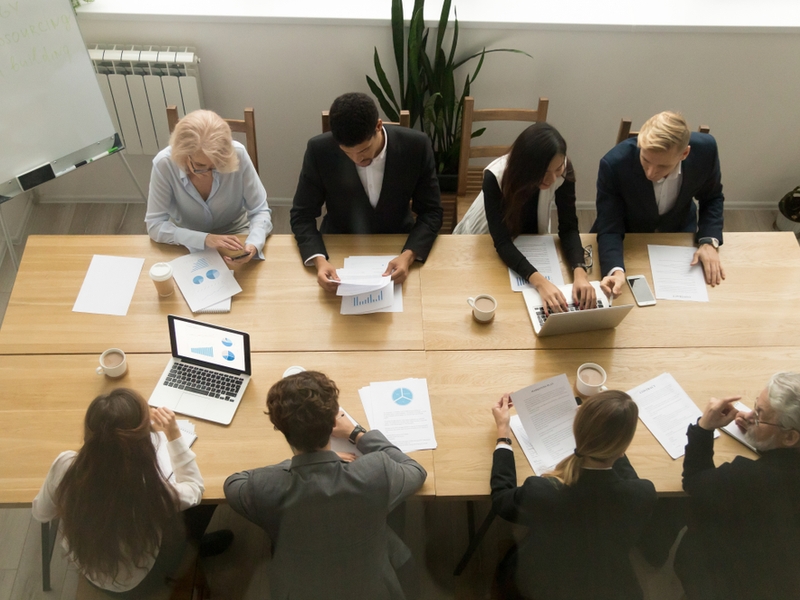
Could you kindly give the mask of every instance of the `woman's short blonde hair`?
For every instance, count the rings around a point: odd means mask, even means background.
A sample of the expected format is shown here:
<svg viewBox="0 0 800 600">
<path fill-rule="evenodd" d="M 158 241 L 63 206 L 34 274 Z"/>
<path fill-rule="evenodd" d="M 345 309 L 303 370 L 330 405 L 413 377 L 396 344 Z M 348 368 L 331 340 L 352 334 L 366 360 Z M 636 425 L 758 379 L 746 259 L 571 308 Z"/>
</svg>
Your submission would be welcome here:
<svg viewBox="0 0 800 600">
<path fill-rule="evenodd" d="M 677 150 L 681 152 L 688 146 L 690 138 L 690 132 L 687 124 L 683 116 L 676 112 L 664 111 L 650 118 L 642 127 L 638 135 L 637 143 L 639 147 L 646 150 L 663 151 Z"/>
<path fill-rule="evenodd" d="M 218 115 L 212 111 L 204 110 L 197 110 L 188 114 L 178 122 L 170 137 L 171 156 L 173 161 L 178 165 L 189 171 L 189 158 L 201 151 L 208 157 L 216 170 L 222 173 L 235 172 L 239 167 L 239 160 L 232 143 L 232 137 L 229 125 Z"/>
</svg>

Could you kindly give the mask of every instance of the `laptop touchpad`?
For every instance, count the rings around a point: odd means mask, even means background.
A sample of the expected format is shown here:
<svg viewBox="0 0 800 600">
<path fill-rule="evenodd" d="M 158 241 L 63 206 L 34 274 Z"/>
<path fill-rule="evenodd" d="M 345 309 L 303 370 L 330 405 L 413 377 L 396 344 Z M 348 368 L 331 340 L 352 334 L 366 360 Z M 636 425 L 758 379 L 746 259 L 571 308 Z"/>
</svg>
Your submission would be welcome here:
<svg viewBox="0 0 800 600">
<path fill-rule="evenodd" d="M 183 392 L 175 408 L 175 412 L 179 412 L 208 419 L 208 415 L 212 415 L 224 407 L 222 400 L 215 398 L 211 398 L 187 392 Z"/>
</svg>

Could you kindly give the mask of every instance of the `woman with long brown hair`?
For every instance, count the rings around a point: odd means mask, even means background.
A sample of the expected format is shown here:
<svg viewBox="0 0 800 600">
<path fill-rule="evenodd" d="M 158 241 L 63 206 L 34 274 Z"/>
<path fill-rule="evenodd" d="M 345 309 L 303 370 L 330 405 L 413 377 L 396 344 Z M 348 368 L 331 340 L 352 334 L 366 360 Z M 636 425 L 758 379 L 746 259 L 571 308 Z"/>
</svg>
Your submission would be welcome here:
<svg viewBox="0 0 800 600">
<path fill-rule="evenodd" d="M 195 455 L 183 438 L 173 412 L 165 408 L 150 408 L 140 394 L 130 389 L 120 388 L 96 397 L 87 410 L 84 423 L 84 444 L 80 450 L 62 452 L 55 460 L 39 493 L 33 501 L 33 517 L 42 522 L 60 518 L 64 549 L 91 583 L 104 590 L 134 597 L 153 587 L 163 584 L 179 565 L 187 542 L 180 512 L 199 504 L 204 490 L 203 480 L 195 461 Z M 158 465 L 156 451 L 157 431 L 165 434 L 175 481 L 167 480 Z M 203 530 L 212 513 L 207 513 Z"/>
<path fill-rule="evenodd" d="M 505 264 L 536 288 L 548 312 L 560 312 L 567 309 L 567 300 L 559 289 L 542 275 L 514 244 L 514 238 L 522 234 L 550 234 L 550 214 L 554 203 L 558 214 L 558 232 L 563 254 L 573 273 L 573 291 L 571 301 L 582 309 L 595 308 L 596 292 L 589 282 L 579 233 L 576 209 L 575 178 L 572 166 L 568 159 L 566 142 L 555 127 L 547 123 L 535 123 L 524 130 L 513 143 L 509 152 L 485 167 L 481 192 L 453 233 L 491 233 L 496 250 Z"/>
<path fill-rule="evenodd" d="M 633 438 L 638 421 L 638 408 L 629 395 L 620 391 L 606 391 L 589 398 L 577 410 L 573 425 L 576 447 L 573 454 L 564 459 L 548 474 L 530 477 L 518 488 L 513 451 L 510 446 L 509 409 L 514 405 L 509 395 L 505 395 L 491 406 L 497 427 L 498 443 L 494 453 L 491 484 L 493 509 L 502 518 L 528 526 L 530 530 L 523 542 L 505 557 L 499 569 L 501 585 L 505 586 L 506 596 L 552 600 L 559 599 L 642 599 L 642 593 L 628 557 L 646 527 L 656 502 L 655 490 L 652 482 L 638 478 L 625 453 Z"/>
</svg>

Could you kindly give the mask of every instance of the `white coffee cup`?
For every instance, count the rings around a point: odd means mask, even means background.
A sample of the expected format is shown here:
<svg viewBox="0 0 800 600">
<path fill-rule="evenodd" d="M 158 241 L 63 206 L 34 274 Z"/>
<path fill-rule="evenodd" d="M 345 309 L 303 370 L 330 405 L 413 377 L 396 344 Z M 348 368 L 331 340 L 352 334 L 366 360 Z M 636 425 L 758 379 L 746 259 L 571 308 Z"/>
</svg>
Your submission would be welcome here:
<svg viewBox="0 0 800 600">
<path fill-rule="evenodd" d="M 489 323 L 494 317 L 497 306 L 497 301 L 491 296 L 486 294 L 482 294 L 477 296 L 468 298 L 467 302 L 472 308 L 473 319 L 481 323 Z"/>
<path fill-rule="evenodd" d="M 285 370 L 283 374 L 283 378 L 300 373 L 306 371 L 304 370 L 307 370 L 300 366 L 291 366 Z"/>
<path fill-rule="evenodd" d="M 114 378 L 122 376 L 127 370 L 126 354 L 120 349 L 116 348 L 111 348 L 102 353 L 99 359 L 100 366 L 95 369 L 98 375 L 104 374 L 110 377 Z"/>
<path fill-rule="evenodd" d="M 591 396 L 608 389 L 605 385 L 607 378 L 606 371 L 599 365 L 595 363 L 584 363 L 578 368 L 577 373 L 576 386 L 579 393 L 584 396 Z"/>
<path fill-rule="evenodd" d="M 173 267 L 168 263 L 161 262 L 153 264 L 149 272 L 150 277 L 155 285 L 160 297 L 167 297 L 173 294 L 174 290 L 173 273 Z"/>
</svg>

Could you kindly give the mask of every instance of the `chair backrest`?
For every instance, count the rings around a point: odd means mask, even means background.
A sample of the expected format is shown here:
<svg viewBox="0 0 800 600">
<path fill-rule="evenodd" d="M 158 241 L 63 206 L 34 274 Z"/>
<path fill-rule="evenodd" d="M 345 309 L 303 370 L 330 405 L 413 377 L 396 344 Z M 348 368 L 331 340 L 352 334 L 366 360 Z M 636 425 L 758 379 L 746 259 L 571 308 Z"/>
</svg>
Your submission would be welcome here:
<svg viewBox="0 0 800 600">
<path fill-rule="evenodd" d="M 631 131 L 632 121 L 627 119 L 621 119 L 616 142 L 618 144 L 627 139 L 637 137 L 639 132 L 637 131 Z M 697 130 L 701 133 L 710 133 L 710 127 L 705 125 L 701 125 Z"/>
<path fill-rule="evenodd" d="M 230 119 L 223 119 L 230 127 L 232 132 L 243 133 L 245 136 L 245 144 L 248 154 L 258 174 L 259 169 L 255 127 L 254 108 L 244 108 L 244 120 Z M 167 107 L 167 119 L 170 133 L 172 133 L 179 120 L 177 108 L 174 104 Z"/>
<path fill-rule="evenodd" d="M 385 122 L 385 124 L 394 125 L 398 125 L 404 127 L 410 127 L 410 112 L 407 110 L 401 110 L 400 115 L 399 122 Z M 322 133 L 326 133 L 330 130 L 329 115 L 329 111 L 322 111 Z"/>
<path fill-rule="evenodd" d="M 498 157 L 507 153 L 511 145 L 472 145 L 471 140 L 473 123 L 484 121 L 501 121 L 546 122 L 549 103 L 548 98 L 539 98 L 537 109 L 474 109 L 474 98 L 468 96 L 464 100 L 462 116 L 462 124 L 457 196 L 465 195 L 467 188 L 467 177 L 470 158 L 489 157 Z"/>
</svg>

